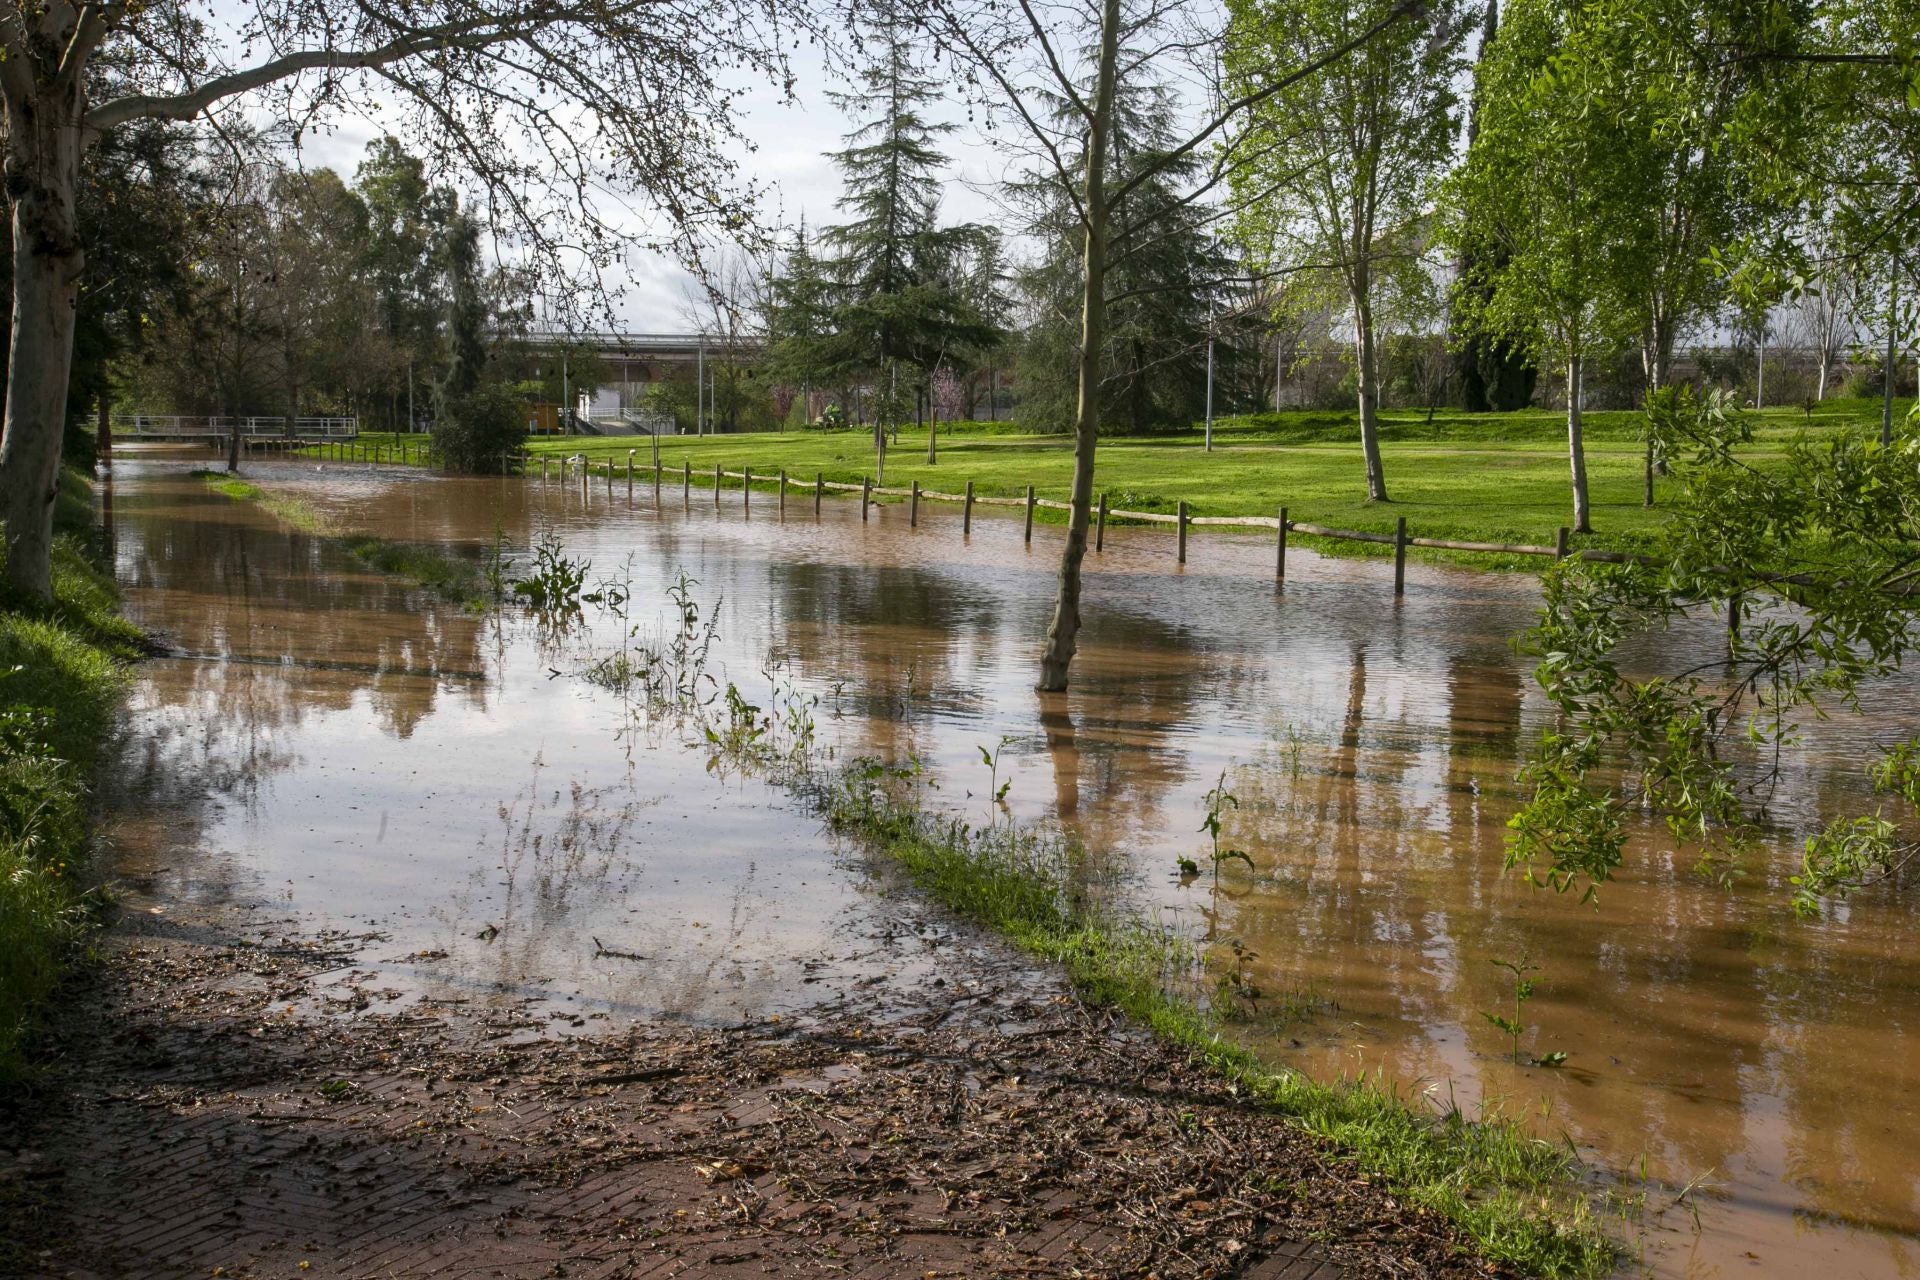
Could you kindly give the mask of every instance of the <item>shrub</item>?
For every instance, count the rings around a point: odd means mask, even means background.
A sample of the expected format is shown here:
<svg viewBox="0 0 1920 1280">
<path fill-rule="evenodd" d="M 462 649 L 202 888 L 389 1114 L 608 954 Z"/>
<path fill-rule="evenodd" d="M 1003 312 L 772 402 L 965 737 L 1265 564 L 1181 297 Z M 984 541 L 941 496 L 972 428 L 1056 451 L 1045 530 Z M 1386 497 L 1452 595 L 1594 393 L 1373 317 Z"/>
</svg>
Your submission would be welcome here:
<svg viewBox="0 0 1920 1280">
<path fill-rule="evenodd" d="M 481 385 L 466 393 L 447 396 L 441 406 L 432 431 L 435 450 L 449 471 L 471 474 L 499 474 L 515 465 L 513 457 L 523 447 L 527 434 L 527 408 L 521 397 L 498 385 Z"/>
</svg>

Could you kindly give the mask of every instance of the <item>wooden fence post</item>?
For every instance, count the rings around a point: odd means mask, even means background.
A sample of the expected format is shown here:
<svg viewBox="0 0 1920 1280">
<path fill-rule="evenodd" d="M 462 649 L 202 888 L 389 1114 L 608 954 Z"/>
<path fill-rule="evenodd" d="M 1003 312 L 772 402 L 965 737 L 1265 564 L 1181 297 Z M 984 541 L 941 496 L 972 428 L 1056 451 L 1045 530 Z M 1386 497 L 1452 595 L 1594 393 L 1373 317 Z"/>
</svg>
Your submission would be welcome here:
<svg viewBox="0 0 1920 1280">
<path fill-rule="evenodd" d="M 1104 551 L 1104 532 L 1108 511 L 1108 495 L 1107 491 L 1102 491 L 1099 498 L 1096 528 L 1095 549 L 1097 553 Z"/>
<path fill-rule="evenodd" d="M 1034 486 L 1030 484 L 1026 486 L 1025 520 L 1024 541 L 1030 545 L 1032 538 L 1035 504 L 1036 503 Z"/>
<path fill-rule="evenodd" d="M 965 485 L 963 504 L 963 536 L 970 536 L 971 517 L 974 501 L 974 481 L 968 480 Z"/>
<path fill-rule="evenodd" d="M 750 513 L 752 473 L 750 466 L 743 466 L 743 513 Z"/>
<path fill-rule="evenodd" d="M 1405 572 L 1408 541 L 1406 516 L 1399 516 L 1396 522 L 1394 549 L 1395 562 L 1394 569 L 1394 592 L 1396 596 L 1404 595 L 1405 586 Z"/>
<path fill-rule="evenodd" d="M 541 460 L 541 477 L 543 482 L 549 480 L 549 458 L 543 453 Z"/>
<path fill-rule="evenodd" d="M 824 490 L 823 472 L 817 472 L 814 490 L 814 514 L 818 517 L 821 513 L 821 507 Z"/>
<path fill-rule="evenodd" d="M 788 482 L 787 471 L 783 468 L 779 470 L 778 483 L 779 489 L 778 512 L 784 518 Z"/>
<path fill-rule="evenodd" d="M 714 469 L 713 489 L 714 493 L 714 505 L 719 508 L 721 500 L 722 465 L 716 462 Z"/>
<path fill-rule="evenodd" d="M 659 501 L 662 484 L 662 464 L 657 455 L 653 462 L 653 484 L 656 507 Z"/>
<path fill-rule="evenodd" d="M 683 459 L 683 507 L 690 510 L 690 459 Z"/>
<path fill-rule="evenodd" d="M 1177 563 L 1184 564 L 1187 558 L 1188 524 L 1188 503 L 1184 500 L 1180 500 L 1177 505 L 1176 517 L 1177 527 Z"/>
<path fill-rule="evenodd" d="M 920 486 L 918 481 L 914 480 L 911 485 L 910 508 L 910 528 L 917 528 L 917 517 L 920 495 Z"/>
<path fill-rule="evenodd" d="M 1289 518 L 1288 507 L 1283 504 L 1279 508 L 1276 544 L 1276 578 L 1281 580 L 1285 579 Z"/>
<path fill-rule="evenodd" d="M 609 455 L 606 465 L 607 491 L 610 499 L 614 491 L 615 468 L 613 457 Z"/>
<path fill-rule="evenodd" d="M 1566 559 L 1569 553 L 1569 540 L 1570 532 L 1567 526 L 1562 526 L 1557 529 L 1555 544 L 1555 555 L 1557 559 Z"/>
<path fill-rule="evenodd" d="M 632 497 L 634 478 L 634 460 L 637 450 L 630 448 L 627 455 L 626 472 L 626 485 L 628 499 Z"/>
<path fill-rule="evenodd" d="M 861 513 L 863 522 L 867 521 L 872 485 L 872 480 L 870 476 L 863 476 L 861 506 Z"/>
</svg>

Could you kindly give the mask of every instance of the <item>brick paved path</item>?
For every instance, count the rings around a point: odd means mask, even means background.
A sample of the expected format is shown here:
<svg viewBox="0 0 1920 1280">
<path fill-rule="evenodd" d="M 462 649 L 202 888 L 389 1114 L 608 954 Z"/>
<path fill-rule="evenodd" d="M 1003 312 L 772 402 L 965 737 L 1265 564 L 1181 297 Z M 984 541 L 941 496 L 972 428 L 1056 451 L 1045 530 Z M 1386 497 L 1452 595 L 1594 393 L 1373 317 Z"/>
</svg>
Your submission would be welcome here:
<svg viewBox="0 0 1920 1280">
<path fill-rule="evenodd" d="M 722 1030 L 656 1025 L 559 1036 L 534 1012 L 448 1013 L 413 1004 L 399 1014 L 295 1015 L 286 995 L 342 958 L 312 944 L 264 946 L 202 927 L 113 934 L 106 962 L 62 1044 L 64 1086 L 0 1133 L 0 1204 L 16 1236 L 10 1256 L 26 1274 L 74 1277 L 1214 1276 L 1288 1278 L 1491 1274 L 1452 1246 L 1445 1230 L 1349 1175 L 1280 1123 L 1241 1108 L 1216 1080 L 1043 983 L 1010 996 L 958 981 L 906 1017 L 896 1008 Z"/>
</svg>

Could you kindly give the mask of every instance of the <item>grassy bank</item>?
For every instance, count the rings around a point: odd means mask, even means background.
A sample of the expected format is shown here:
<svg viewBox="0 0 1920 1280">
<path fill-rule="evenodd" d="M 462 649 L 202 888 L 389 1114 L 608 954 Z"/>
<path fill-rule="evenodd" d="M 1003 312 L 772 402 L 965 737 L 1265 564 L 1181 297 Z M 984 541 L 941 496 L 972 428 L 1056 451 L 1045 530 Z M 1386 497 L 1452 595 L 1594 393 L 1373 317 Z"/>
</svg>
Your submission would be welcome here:
<svg viewBox="0 0 1920 1280">
<path fill-rule="evenodd" d="M 1028 953 L 1061 966 L 1088 999 L 1117 1008 L 1231 1080 L 1252 1103 L 1286 1117 L 1420 1210 L 1452 1222 L 1487 1256 L 1546 1277 L 1598 1277 L 1613 1270 L 1619 1250 L 1600 1228 L 1580 1184 L 1581 1171 L 1564 1147 L 1537 1139 L 1508 1119 L 1433 1112 L 1372 1080 L 1322 1082 L 1269 1066 L 1224 1037 L 1218 1020 L 1182 990 L 1195 989 L 1196 944 L 1116 909 L 1111 896 L 1086 891 L 1097 871 L 1076 847 L 1059 839 L 1003 827 L 980 833 L 946 820 L 931 819 L 900 793 L 903 778 L 871 763 L 805 788 L 835 829 L 855 837 L 899 866 L 916 887 L 965 918 L 1002 934 Z"/>
<path fill-rule="evenodd" d="M 836 831 L 903 871 L 920 892 L 1044 961 L 1060 965 L 1084 998 L 1118 1009 L 1221 1075 L 1253 1104 L 1292 1121 L 1367 1178 L 1405 1200 L 1411 1215 L 1430 1214 L 1453 1224 L 1484 1256 L 1550 1277 L 1597 1277 L 1611 1270 L 1620 1251 L 1600 1227 L 1580 1166 L 1569 1151 L 1500 1116 L 1435 1112 L 1424 1095 L 1406 1096 L 1374 1080 L 1318 1081 L 1264 1063 L 1225 1035 L 1227 1019 L 1210 1002 L 1207 946 L 1189 934 L 1154 924 L 1130 904 L 1120 858 L 1092 856 L 1072 841 L 1040 830 L 999 822 L 982 831 L 930 810 L 920 767 L 867 760 L 832 767 L 816 736 L 814 695 L 791 681 L 776 679 L 763 706 L 708 673 L 713 619 L 674 589 L 674 629 L 608 655 L 580 670 L 580 678 L 620 696 L 636 716 L 706 745 L 715 771 L 748 770 L 793 790 Z"/>
<path fill-rule="evenodd" d="M 50 605 L 0 598 L 0 1087 L 12 1087 L 25 1071 L 25 1052 L 65 963 L 77 951 L 91 925 L 97 898 L 89 872 L 87 799 L 90 782 L 114 725 L 124 682 L 124 663 L 137 654 L 141 634 L 117 614 L 117 594 L 110 576 L 93 558 L 90 497 L 84 477 L 64 475 L 55 515 L 61 530 L 54 547 L 54 598 Z"/>
<path fill-rule="evenodd" d="M 1169 513 L 1184 499 L 1194 515 L 1271 515 L 1284 503 L 1295 520 L 1386 534 L 1403 515 L 1416 535 L 1551 545 L 1557 528 L 1572 521 L 1563 414 L 1530 409 L 1510 414 L 1391 412 L 1384 415 L 1384 464 L 1392 503 L 1366 502 L 1356 420 L 1351 412 L 1302 412 L 1251 415 L 1216 422 L 1214 452 L 1205 452 L 1197 429 L 1155 438 L 1103 440 L 1096 487 L 1109 492 L 1113 507 Z M 1067 499 L 1072 473 L 1071 440 L 1065 436 L 1010 433 L 999 424 L 966 424 L 941 430 L 936 465 L 926 464 L 926 432 L 905 431 L 886 459 L 886 483 L 958 492 L 969 479 L 981 495 L 1018 497 L 1031 482 L 1041 498 Z M 690 462 L 696 482 L 715 465 L 770 475 L 784 467 L 793 478 L 856 482 L 875 471 L 868 433 L 857 430 L 662 438 L 662 460 L 673 472 Z M 1585 416 L 1595 535 L 1586 545 L 1624 545 L 1665 518 L 1662 509 L 1642 507 L 1641 414 L 1598 411 Z M 1763 465 L 1796 433 L 1878 426 L 1878 403 L 1829 401 L 1808 415 L 1799 408 L 1763 411 L 1749 456 Z M 641 465 L 649 463 L 652 442 L 646 437 L 532 440 L 535 455 L 613 457 L 620 466 L 633 448 Z M 1349 555 L 1378 551 L 1344 542 L 1330 548 Z"/>
<path fill-rule="evenodd" d="M 197 472 L 210 489 L 236 500 L 254 502 L 289 526 L 315 536 L 334 538 L 353 556 L 370 567 L 425 588 L 444 598 L 474 610 L 488 609 L 494 602 L 482 566 L 429 546 L 397 542 L 370 536 L 344 534 L 323 512 L 299 498 L 266 490 L 243 479 L 221 472 Z"/>
</svg>

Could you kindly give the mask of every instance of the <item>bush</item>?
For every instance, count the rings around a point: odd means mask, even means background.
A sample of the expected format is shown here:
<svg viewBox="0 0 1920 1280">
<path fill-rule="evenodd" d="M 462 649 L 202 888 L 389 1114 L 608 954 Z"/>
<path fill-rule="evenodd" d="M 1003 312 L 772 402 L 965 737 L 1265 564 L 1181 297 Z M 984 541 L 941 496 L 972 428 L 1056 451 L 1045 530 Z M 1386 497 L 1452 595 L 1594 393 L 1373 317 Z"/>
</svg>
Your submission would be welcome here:
<svg viewBox="0 0 1920 1280">
<path fill-rule="evenodd" d="M 516 465 L 515 458 L 527 438 L 527 407 L 521 397 L 498 385 L 482 385 L 467 393 L 448 396 L 440 407 L 432 432 L 435 450 L 448 470 L 468 474 L 500 474 Z"/>
</svg>

